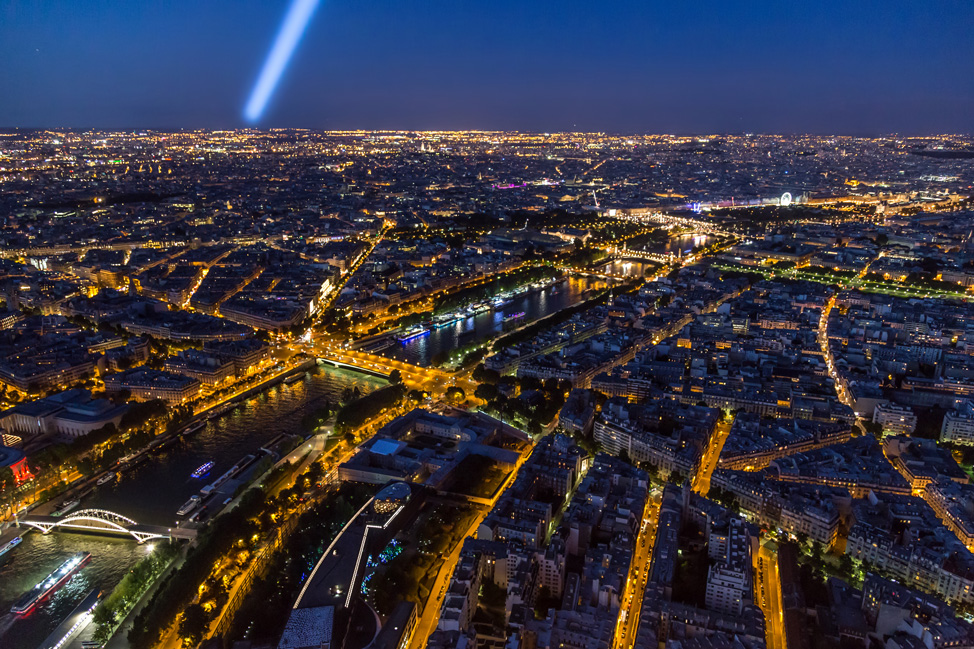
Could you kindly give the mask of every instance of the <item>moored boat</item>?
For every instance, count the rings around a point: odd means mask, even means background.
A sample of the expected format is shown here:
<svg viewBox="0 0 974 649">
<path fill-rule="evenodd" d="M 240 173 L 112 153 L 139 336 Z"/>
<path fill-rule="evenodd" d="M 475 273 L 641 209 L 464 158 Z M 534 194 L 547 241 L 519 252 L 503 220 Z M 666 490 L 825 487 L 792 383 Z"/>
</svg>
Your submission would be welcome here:
<svg viewBox="0 0 974 649">
<path fill-rule="evenodd" d="M 18 536 L 12 539 L 1 547 L 0 548 L 0 558 L 22 542 L 22 537 Z"/>
<path fill-rule="evenodd" d="M 202 500 L 200 496 L 194 495 L 177 510 L 177 516 L 184 516 L 188 514 L 198 507 L 201 504 Z"/>
<path fill-rule="evenodd" d="M 116 472 L 110 472 L 97 480 L 96 485 L 100 486 L 109 483 L 113 481 L 120 475 Z"/>
<path fill-rule="evenodd" d="M 428 334 L 430 333 L 429 329 L 420 326 L 416 326 L 409 329 L 396 336 L 401 343 L 404 343 Z"/>
<path fill-rule="evenodd" d="M 255 455 L 251 454 L 246 456 L 217 479 L 217 480 L 201 489 L 200 493 L 207 496 L 222 486 L 229 480 L 234 477 L 246 466 L 256 459 Z"/>
<path fill-rule="evenodd" d="M 75 499 L 62 502 L 58 509 L 52 515 L 56 517 L 66 514 L 80 505 L 80 500 Z"/>
<path fill-rule="evenodd" d="M 206 424 L 206 420 L 201 420 L 186 428 L 180 432 L 180 436 L 185 437 L 193 434 L 197 432 L 203 428 Z"/>
</svg>

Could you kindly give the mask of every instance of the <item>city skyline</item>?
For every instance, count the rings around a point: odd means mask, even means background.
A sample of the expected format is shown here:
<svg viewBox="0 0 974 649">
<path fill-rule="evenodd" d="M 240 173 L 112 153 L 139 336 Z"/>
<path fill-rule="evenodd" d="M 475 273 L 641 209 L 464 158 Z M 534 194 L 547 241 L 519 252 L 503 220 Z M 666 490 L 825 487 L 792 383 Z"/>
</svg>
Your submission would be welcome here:
<svg viewBox="0 0 974 649">
<path fill-rule="evenodd" d="M 0 546 L 0 611 L 10 610 L 0 647 L 199 649 L 216 642 L 250 649 L 510 647 L 514 649 L 844 649 L 842 626 L 903 649 L 929 630 L 945 649 L 974 643 L 974 137 L 664 136 L 490 132 L 323 132 L 294 130 L 94 131 L 0 129 Z M 909 624 L 892 627 L 880 607 Z M 688 633 L 707 644 L 684 645 Z"/>
<path fill-rule="evenodd" d="M 769 1 L 537 0 L 528 1 L 180 0 L 13 0 L 0 11 L 0 442 L 0 649 L 974 649 L 974 48 L 972 0 Z"/>
</svg>

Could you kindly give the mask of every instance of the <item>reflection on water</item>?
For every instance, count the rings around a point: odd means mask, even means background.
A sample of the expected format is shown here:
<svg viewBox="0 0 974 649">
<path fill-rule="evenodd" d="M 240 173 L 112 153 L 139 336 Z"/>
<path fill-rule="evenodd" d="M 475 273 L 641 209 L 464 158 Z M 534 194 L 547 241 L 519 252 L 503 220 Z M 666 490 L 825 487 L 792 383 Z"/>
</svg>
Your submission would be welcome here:
<svg viewBox="0 0 974 649">
<path fill-rule="evenodd" d="M 327 399 L 337 405 L 343 389 L 357 387 L 364 394 L 386 384 L 385 380 L 355 372 L 320 365 L 293 384 L 280 384 L 245 401 L 232 412 L 210 422 L 195 435 L 151 457 L 150 461 L 125 473 L 116 481 L 96 488 L 94 493 L 83 500 L 81 507 L 106 509 L 129 517 L 143 524 L 167 526 L 175 522 L 175 512 L 188 498 L 231 467 L 244 456 L 254 452 L 282 432 L 299 432 L 300 419 Z M 24 541 L 0 560 L 0 649 L 32 649 L 41 643 L 73 609 L 90 589 L 97 587 L 108 593 L 147 550 L 151 542 L 141 546 L 129 538 L 56 532 L 45 536 L 32 532 L 24 536 Z M 75 552 L 91 552 L 92 560 L 45 603 L 23 619 L 7 613 L 12 603 Z M 208 477 L 202 481 L 190 478 L 192 471 L 209 459 L 216 464 Z"/>
<path fill-rule="evenodd" d="M 671 237 L 667 243 L 656 246 L 652 246 L 650 251 L 658 253 L 672 253 L 676 255 L 689 253 L 694 247 L 710 245 L 714 240 L 712 236 L 701 234 L 695 235 L 687 235 L 675 237 Z"/>
<path fill-rule="evenodd" d="M 625 259 L 623 260 L 614 260 L 603 265 L 600 270 L 614 276 L 630 277 L 634 279 L 647 276 L 647 272 L 652 273 L 661 266 L 648 262 L 642 262 L 635 260 Z"/>
<path fill-rule="evenodd" d="M 150 461 L 123 474 L 118 481 L 97 488 L 94 494 L 82 503 L 83 507 L 103 508 L 127 516 L 143 524 L 168 525 L 174 523 L 176 510 L 203 486 L 219 477 L 246 455 L 254 452 L 280 434 L 298 432 L 301 418 L 327 399 L 336 405 L 344 388 L 357 388 L 364 394 L 386 384 L 385 380 L 354 372 L 319 365 L 316 371 L 291 384 L 279 384 L 246 400 L 229 413 L 208 423 L 202 430 L 176 445 L 165 449 Z M 191 477 L 192 472 L 208 460 L 215 463 L 209 477 L 199 480 Z"/>
<path fill-rule="evenodd" d="M 506 306 L 458 321 L 445 327 L 434 328 L 429 335 L 414 339 L 403 344 L 397 342 L 381 354 L 426 367 L 435 355 L 442 352 L 448 352 L 502 332 L 504 319 L 511 314 L 524 313 L 524 323 L 529 323 L 587 299 L 586 291 L 597 290 L 606 286 L 604 281 L 591 278 L 569 278 L 561 281 L 551 287 L 515 298 Z"/>
<path fill-rule="evenodd" d="M 710 245 L 715 239 L 709 235 L 699 234 L 697 235 L 687 235 L 672 237 L 665 243 L 648 246 L 647 251 L 660 254 L 672 253 L 677 256 L 688 255 L 695 247 Z M 635 257 L 626 258 L 623 252 L 621 259 L 608 262 L 602 265 L 601 269 L 611 275 L 636 278 L 645 277 L 648 271 L 658 267 L 650 264 L 642 263 Z"/>
<path fill-rule="evenodd" d="M 3 558 L 4 562 L 0 569 L 0 649 L 32 649 L 40 644 L 80 602 L 89 591 L 96 588 L 109 592 L 132 566 L 150 551 L 151 543 L 143 545 L 118 537 L 68 533 L 53 533 L 46 536 L 36 532 L 24 534 L 23 542 Z M 18 616 L 9 612 L 12 604 L 71 556 L 80 552 L 91 552 L 92 559 L 46 600 L 40 603 L 26 616 Z"/>
</svg>

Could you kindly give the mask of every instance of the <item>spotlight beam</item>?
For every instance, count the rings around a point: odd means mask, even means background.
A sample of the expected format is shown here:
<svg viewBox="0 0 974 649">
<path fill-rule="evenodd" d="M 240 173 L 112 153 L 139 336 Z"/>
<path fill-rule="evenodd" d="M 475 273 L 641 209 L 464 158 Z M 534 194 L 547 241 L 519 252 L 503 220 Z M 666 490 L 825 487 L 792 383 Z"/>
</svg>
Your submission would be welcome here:
<svg viewBox="0 0 974 649">
<path fill-rule="evenodd" d="M 260 119 L 282 75 L 321 0 L 293 0 L 268 56 L 264 63 L 257 81 L 252 90 L 244 111 L 245 118 L 252 124 Z"/>
</svg>

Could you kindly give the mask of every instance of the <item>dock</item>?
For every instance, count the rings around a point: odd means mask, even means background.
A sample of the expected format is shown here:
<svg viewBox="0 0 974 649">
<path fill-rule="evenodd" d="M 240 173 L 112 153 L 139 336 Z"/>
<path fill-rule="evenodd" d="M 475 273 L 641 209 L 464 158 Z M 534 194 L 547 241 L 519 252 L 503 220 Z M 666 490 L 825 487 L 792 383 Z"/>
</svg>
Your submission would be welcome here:
<svg viewBox="0 0 974 649">
<path fill-rule="evenodd" d="M 74 639 L 87 630 L 93 618 L 93 611 L 101 597 L 101 591 L 96 589 L 89 592 L 76 607 L 54 631 L 39 645 L 37 649 L 61 649 Z"/>
</svg>

